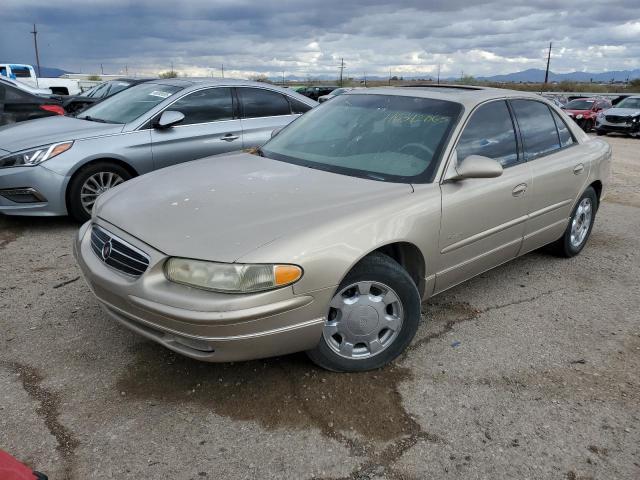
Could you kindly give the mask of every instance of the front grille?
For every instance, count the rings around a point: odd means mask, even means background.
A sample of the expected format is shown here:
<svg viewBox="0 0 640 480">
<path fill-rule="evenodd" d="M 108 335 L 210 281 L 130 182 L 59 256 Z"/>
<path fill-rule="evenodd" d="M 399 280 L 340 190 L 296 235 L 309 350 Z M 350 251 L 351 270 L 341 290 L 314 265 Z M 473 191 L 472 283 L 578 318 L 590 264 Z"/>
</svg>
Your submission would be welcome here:
<svg viewBox="0 0 640 480">
<path fill-rule="evenodd" d="M 607 122 L 612 123 L 627 123 L 630 119 L 631 118 L 626 116 L 610 115 L 606 115 L 605 118 Z"/>
<path fill-rule="evenodd" d="M 102 228 L 94 225 L 91 232 L 91 246 L 96 256 L 106 264 L 122 273 L 135 277 L 138 277 L 144 273 L 149 265 L 149 258 L 146 254 Z M 108 243 L 110 247 L 105 247 Z"/>
</svg>

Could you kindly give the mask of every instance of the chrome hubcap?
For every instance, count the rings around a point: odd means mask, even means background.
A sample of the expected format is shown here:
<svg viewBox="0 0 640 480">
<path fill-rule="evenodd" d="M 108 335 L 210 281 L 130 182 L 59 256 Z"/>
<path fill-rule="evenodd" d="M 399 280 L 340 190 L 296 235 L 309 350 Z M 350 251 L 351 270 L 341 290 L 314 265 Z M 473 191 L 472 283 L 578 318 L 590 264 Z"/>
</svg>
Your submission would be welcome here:
<svg viewBox="0 0 640 480">
<path fill-rule="evenodd" d="M 82 186 L 80 194 L 82 206 L 90 215 L 94 204 L 99 195 L 116 186 L 124 182 L 124 179 L 116 173 L 110 172 L 98 172 L 88 178 Z"/>
<path fill-rule="evenodd" d="M 592 220 L 592 203 L 590 198 L 584 198 L 579 204 L 572 220 L 570 241 L 572 246 L 576 248 L 580 247 L 585 240 Z"/>
<path fill-rule="evenodd" d="M 396 338 L 402 326 L 403 320 L 403 310 L 401 302 L 397 295 L 390 287 L 378 282 L 365 281 L 355 283 L 343 289 L 334 296 L 331 302 L 327 321 L 323 331 L 324 338 L 329 347 L 336 353 L 345 358 L 355 358 L 360 359 L 374 356 L 385 350 Z"/>
</svg>

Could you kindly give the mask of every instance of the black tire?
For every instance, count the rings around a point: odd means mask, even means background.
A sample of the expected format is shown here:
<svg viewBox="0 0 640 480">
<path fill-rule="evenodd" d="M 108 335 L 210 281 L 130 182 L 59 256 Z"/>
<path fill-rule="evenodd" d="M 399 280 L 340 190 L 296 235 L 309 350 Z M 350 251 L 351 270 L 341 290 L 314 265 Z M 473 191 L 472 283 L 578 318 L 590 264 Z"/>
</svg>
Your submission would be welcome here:
<svg viewBox="0 0 640 480">
<path fill-rule="evenodd" d="M 317 366 L 336 372 L 351 372 L 364 371 L 381 368 L 392 361 L 405 350 L 415 336 L 421 316 L 421 298 L 415 283 L 405 269 L 391 258 L 386 255 L 376 252 L 362 259 L 346 276 L 336 291 L 337 294 L 356 282 L 379 282 L 391 288 L 396 294 L 402 306 L 403 320 L 395 338 L 381 352 L 366 358 L 346 358 L 337 354 L 329 345 L 323 335 L 318 345 L 306 353 Z"/>
<path fill-rule="evenodd" d="M 598 207 L 598 198 L 596 192 L 592 187 L 588 187 L 577 202 L 573 210 L 566 229 L 561 238 L 548 245 L 546 249 L 551 253 L 559 257 L 570 258 L 579 254 L 586 244 L 590 236 L 595 220 Z M 571 240 L 572 225 L 576 218 L 576 214 L 580 205 L 585 199 L 589 199 L 591 206 L 591 218 L 586 235 L 579 245 L 574 245 Z"/>
<path fill-rule="evenodd" d="M 95 163 L 90 164 L 76 172 L 70 182 L 67 191 L 67 208 L 69 215 L 77 221 L 83 223 L 90 219 L 91 214 L 85 210 L 81 200 L 81 191 L 82 187 L 89 178 L 96 174 L 103 173 L 111 173 L 119 176 L 125 181 L 133 177 L 128 170 L 117 164 L 107 161 L 100 161 Z"/>
</svg>

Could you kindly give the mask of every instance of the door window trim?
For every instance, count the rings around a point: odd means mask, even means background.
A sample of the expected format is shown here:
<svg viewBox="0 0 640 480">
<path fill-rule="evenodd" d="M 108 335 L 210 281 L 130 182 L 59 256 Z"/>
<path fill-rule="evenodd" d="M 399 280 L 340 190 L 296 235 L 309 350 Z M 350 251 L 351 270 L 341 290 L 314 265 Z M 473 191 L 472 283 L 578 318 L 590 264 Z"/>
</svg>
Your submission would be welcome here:
<svg viewBox="0 0 640 480">
<path fill-rule="evenodd" d="M 196 123 L 185 125 L 177 125 L 172 128 L 181 128 L 200 125 L 205 125 L 215 123 L 227 122 L 239 120 L 241 118 L 237 115 L 238 111 L 236 105 L 237 101 L 234 92 L 234 87 L 226 85 L 220 85 L 212 86 L 207 86 L 189 91 L 183 95 L 175 99 L 161 110 L 155 114 L 148 120 L 144 122 L 141 126 L 133 130 L 134 131 L 154 130 L 152 123 L 156 120 L 175 103 L 191 94 L 205 90 L 221 88 L 227 88 L 231 90 L 232 106 L 233 118 L 224 120 L 212 120 L 214 121 Z"/>
<path fill-rule="evenodd" d="M 260 86 L 248 85 L 241 85 L 235 87 L 236 93 L 238 99 L 239 109 L 239 118 L 243 120 L 257 119 L 266 118 L 277 118 L 286 116 L 297 115 L 299 116 L 304 114 L 298 113 L 293 113 L 293 108 L 290 99 L 291 97 L 285 93 L 269 88 Z M 242 88 L 259 89 L 282 95 L 288 103 L 289 107 L 289 113 L 282 115 L 274 115 L 254 117 L 244 117 L 244 112 L 243 106 L 240 100 L 240 93 L 238 90 Z M 311 110 L 314 106 L 308 105 Z M 296 99 L 302 103 L 306 103 L 300 100 Z"/>
<path fill-rule="evenodd" d="M 560 138 L 560 135 L 552 107 L 546 102 L 534 98 L 520 97 L 515 97 L 513 98 L 508 98 L 507 102 L 512 111 L 512 115 L 516 123 L 519 134 L 522 139 L 522 146 L 523 161 L 526 163 L 535 161 L 542 158 L 546 157 L 575 146 L 579 144 L 571 128 L 566 123 L 559 114 L 557 115 L 564 124 L 570 134 L 573 141 L 570 145 L 562 146 Z M 558 144 L 560 148 L 541 154 L 531 159 L 527 160 L 524 154 L 524 136 L 517 120 L 517 116 L 511 104 L 512 100 L 524 100 L 539 103 L 547 107 L 548 110 L 555 127 L 556 132 L 558 139 Z"/>
<path fill-rule="evenodd" d="M 519 129 L 516 123 L 513 112 L 507 98 L 503 96 L 503 98 L 490 99 L 476 105 L 467 116 L 456 137 L 451 143 L 452 147 L 440 175 L 440 179 L 438 183 L 442 184 L 452 161 L 454 156 L 453 153 L 457 151 L 457 147 L 464 132 L 472 117 L 480 107 L 496 102 L 505 102 L 510 115 L 512 124 L 514 131 L 517 149 L 518 161 L 503 168 L 505 169 L 521 165 L 525 163 Z"/>
</svg>

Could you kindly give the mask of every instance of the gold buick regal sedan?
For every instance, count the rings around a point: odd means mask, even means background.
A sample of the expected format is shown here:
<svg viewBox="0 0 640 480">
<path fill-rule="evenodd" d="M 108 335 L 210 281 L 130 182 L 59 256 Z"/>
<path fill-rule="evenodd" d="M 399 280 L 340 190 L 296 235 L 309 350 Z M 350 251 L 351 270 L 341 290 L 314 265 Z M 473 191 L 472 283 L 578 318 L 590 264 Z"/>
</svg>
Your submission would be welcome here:
<svg viewBox="0 0 640 480">
<path fill-rule="evenodd" d="M 316 364 L 333 371 L 361 371 L 381 367 L 396 358 L 412 341 L 420 321 L 421 301 L 522 254 L 546 246 L 564 258 L 578 254 L 586 245 L 609 175 L 611 151 L 606 142 L 590 138 L 557 107 L 536 95 L 504 90 L 466 87 L 356 89 L 310 111 L 276 134 L 256 153 L 237 153 L 207 158 L 148 173 L 108 191 L 97 200 L 91 220 L 81 227 L 74 245 L 77 260 L 90 287 L 112 317 L 134 331 L 188 357 L 211 362 L 230 362 L 305 351 Z"/>
</svg>

